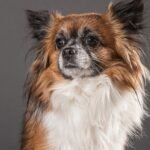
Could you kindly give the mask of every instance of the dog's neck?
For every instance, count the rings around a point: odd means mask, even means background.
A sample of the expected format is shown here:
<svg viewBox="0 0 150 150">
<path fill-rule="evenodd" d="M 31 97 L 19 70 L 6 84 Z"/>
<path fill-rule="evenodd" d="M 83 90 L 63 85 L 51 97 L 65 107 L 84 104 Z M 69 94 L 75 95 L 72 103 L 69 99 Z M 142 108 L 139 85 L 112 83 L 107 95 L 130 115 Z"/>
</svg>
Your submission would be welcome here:
<svg viewBox="0 0 150 150">
<path fill-rule="evenodd" d="M 119 90 L 107 76 L 103 75 L 91 78 L 83 79 L 77 79 L 70 81 L 66 81 L 57 85 L 53 89 L 53 93 L 50 99 L 52 106 L 52 111 L 46 114 L 43 119 L 43 125 L 47 132 L 47 141 L 49 144 L 54 146 L 55 150 L 119 150 L 123 150 L 128 136 L 136 128 L 141 126 L 141 119 L 144 112 L 142 105 L 143 101 L 141 92 L 137 89 L 137 94 L 133 91 L 123 91 Z M 141 104 L 139 104 L 139 99 Z"/>
</svg>

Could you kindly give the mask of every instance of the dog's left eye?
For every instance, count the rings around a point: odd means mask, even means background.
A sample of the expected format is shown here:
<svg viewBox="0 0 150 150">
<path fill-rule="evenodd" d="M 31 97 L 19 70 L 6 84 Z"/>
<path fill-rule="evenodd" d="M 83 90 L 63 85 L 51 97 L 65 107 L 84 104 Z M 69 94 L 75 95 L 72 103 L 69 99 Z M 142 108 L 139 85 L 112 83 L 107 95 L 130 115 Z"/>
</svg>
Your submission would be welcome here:
<svg viewBox="0 0 150 150">
<path fill-rule="evenodd" d="M 57 38 L 56 41 L 56 45 L 58 49 L 62 49 L 60 48 L 64 47 L 65 43 L 66 45 L 66 40 L 63 38 Z"/>
<path fill-rule="evenodd" d="M 99 40 L 96 36 L 90 35 L 91 36 L 86 37 L 85 41 L 87 45 L 94 48 L 95 47 L 99 44 Z"/>
</svg>

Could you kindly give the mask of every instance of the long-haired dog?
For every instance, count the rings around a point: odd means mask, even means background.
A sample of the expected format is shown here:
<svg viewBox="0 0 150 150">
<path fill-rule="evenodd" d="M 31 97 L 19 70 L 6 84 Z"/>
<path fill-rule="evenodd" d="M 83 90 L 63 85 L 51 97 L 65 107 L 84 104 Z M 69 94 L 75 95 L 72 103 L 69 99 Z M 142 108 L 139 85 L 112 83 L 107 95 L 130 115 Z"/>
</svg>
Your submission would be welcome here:
<svg viewBox="0 0 150 150">
<path fill-rule="evenodd" d="M 128 141 L 128 137 L 133 135 L 136 130 L 141 128 L 142 120 L 145 114 L 144 99 L 144 81 L 147 76 L 146 69 L 142 62 L 140 57 L 141 53 L 141 42 L 139 37 L 143 28 L 143 13 L 144 5 L 142 0 L 124 0 L 114 4 L 110 4 L 107 12 L 102 14 L 96 13 L 73 14 L 65 16 L 58 13 L 50 13 L 47 11 L 34 11 L 28 10 L 27 15 L 33 38 L 36 39 L 36 56 L 33 62 L 27 78 L 26 87 L 26 92 L 28 100 L 24 121 L 21 150 L 124 150 Z"/>
</svg>

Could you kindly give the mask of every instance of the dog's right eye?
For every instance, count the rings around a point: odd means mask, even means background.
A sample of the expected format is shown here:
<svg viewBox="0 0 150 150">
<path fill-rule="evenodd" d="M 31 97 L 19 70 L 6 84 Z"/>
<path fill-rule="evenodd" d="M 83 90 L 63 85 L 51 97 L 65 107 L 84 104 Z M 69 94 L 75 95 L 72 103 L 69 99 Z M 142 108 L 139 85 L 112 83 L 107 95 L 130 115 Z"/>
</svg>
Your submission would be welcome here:
<svg viewBox="0 0 150 150">
<path fill-rule="evenodd" d="M 99 43 L 98 37 L 91 35 L 89 36 L 85 39 L 86 44 L 91 47 L 95 48 Z"/>
<path fill-rule="evenodd" d="M 60 49 L 65 46 L 66 42 L 67 41 L 63 38 L 57 38 L 56 41 L 56 46 L 59 50 Z"/>
</svg>

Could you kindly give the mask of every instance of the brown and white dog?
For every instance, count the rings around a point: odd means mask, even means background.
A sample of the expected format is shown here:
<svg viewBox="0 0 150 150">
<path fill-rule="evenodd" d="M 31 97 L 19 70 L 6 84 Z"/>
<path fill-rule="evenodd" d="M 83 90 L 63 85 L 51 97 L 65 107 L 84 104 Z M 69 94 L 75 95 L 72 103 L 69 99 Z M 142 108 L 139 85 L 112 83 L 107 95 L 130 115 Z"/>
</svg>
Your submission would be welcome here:
<svg viewBox="0 0 150 150">
<path fill-rule="evenodd" d="M 26 93 L 28 100 L 24 121 L 21 150 L 124 150 L 128 141 L 128 137 L 133 135 L 137 129 L 141 129 L 141 123 L 145 114 L 144 101 L 144 80 L 147 76 L 146 69 L 142 63 L 140 58 L 141 52 L 141 45 L 140 37 L 143 26 L 143 13 L 144 5 L 142 0 L 123 0 L 116 4 L 110 4 L 107 12 L 102 14 L 96 13 L 73 14 L 64 16 L 58 13 L 50 13 L 47 11 L 34 11 L 28 10 L 27 15 L 33 38 L 36 39 L 36 55 L 28 75 L 26 85 Z"/>
</svg>

